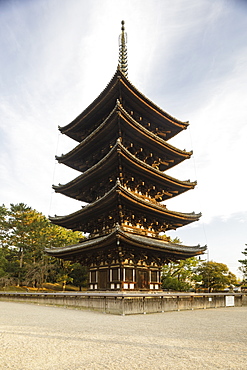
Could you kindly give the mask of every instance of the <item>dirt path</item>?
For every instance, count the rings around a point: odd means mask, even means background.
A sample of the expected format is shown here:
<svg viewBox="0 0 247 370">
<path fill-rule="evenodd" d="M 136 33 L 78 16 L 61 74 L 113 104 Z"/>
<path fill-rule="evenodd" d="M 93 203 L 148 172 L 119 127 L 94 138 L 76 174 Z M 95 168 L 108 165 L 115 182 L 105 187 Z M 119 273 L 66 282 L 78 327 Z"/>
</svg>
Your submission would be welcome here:
<svg viewBox="0 0 247 370">
<path fill-rule="evenodd" d="M 116 369 L 240 369 L 247 369 L 247 307 L 173 312 L 146 315 L 124 316 L 116 316 L 70 309 L 9 302 L 0 302 L 0 369 L 27 370 L 37 370 Z"/>
</svg>

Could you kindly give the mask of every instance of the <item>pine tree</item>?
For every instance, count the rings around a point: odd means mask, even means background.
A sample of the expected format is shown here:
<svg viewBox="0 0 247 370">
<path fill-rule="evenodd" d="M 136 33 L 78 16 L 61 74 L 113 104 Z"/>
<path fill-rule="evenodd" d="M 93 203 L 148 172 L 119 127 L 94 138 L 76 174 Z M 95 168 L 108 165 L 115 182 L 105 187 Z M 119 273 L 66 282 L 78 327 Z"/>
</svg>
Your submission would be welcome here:
<svg viewBox="0 0 247 370">
<path fill-rule="evenodd" d="M 242 260 L 239 260 L 239 261 L 242 265 L 239 269 L 243 274 L 243 279 L 246 284 L 247 280 L 247 243 L 246 245 L 245 243 L 246 247 L 242 253 L 242 255 L 243 253 L 245 257 L 246 255 L 246 258 Z"/>
</svg>

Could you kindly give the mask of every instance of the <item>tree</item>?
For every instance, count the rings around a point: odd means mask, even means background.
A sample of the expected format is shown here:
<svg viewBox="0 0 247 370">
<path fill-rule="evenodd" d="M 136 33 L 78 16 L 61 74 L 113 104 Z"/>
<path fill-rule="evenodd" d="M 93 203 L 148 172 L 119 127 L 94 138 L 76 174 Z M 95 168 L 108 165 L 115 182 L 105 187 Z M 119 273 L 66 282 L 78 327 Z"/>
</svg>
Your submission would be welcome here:
<svg viewBox="0 0 247 370">
<path fill-rule="evenodd" d="M 193 287 L 195 278 L 195 270 L 199 262 L 196 257 L 192 257 L 187 259 L 176 262 L 172 262 L 164 266 L 162 272 L 162 289 L 169 289 L 177 291 L 187 291 Z"/>
<path fill-rule="evenodd" d="M 78 285 L 80 292 L 82 287 L 86 287 L 87 283 L 87 268 L 79 263 L 76 263 L 71 266 L 71 271 L 69 274 L 69 276 L 73 279 L 73 283 L 76 287 Z"/>
<path fill-rule="evenodd" d="M 7 261 L 4 255 L 4 253 L 2 249 L 0 249 L 0 279 L 6 275 L 6 269 Z"/>
<path fill-rule="evenodd" d="M 7 207 L 6 209 L 5 205 L 1 205 L 3 206 L 0 206 L 0 247 L 2 248 L 6 247 L 6 242 L 8 229 L 8 225 L 7 218 L 9 213 Z"/>
<path fill-rule="evenodd" d="M 211 292 L 214 290 L 221 290 L 229 286 L 237 283 L 237 279 L 235 275 L 231 273 L 226 265 L 222 263 L 213 262 L 212 260 L 208 262 L 204 262 L 197 267 L 196 273 L 200 276 L 199 280 L 202 288 L 207 288 Z"/>
<path fill-rule="evenodd" d="M 243 274 L 243 278 L 244 282 L 247 282 L 247 258 L 246 258 L 242 260 L 239 260 L 239 261 L 242 265 L 239 269 Z M 247 257 L 247 249 L 246 247 L 242 253 L 243 254 Z M 247 244 L 245 244 L 246 246 L 247 248 Z"/>
<path fill-rule="evenodd" d="M 42 214 L 22 203 L 20 203 L 15 205 L 11 204 L 9 213 L 8 224 L 9 228 L 8 233 L 8 245 L 15 253 L 15 261 L 18 261 L 17 285 L 28 284 L 32 281 L 35 285 L 37 274 L 36 275 L 37 266 L 42 258 L 44 247 L 45 231 L 48 225 L 47 220 Z"/>
<path fill-rule="evenodd" d="M 9 276 L 8 272 L 7 271 L 7 266 L 8 262 L 6 258 L 6 256 L 8 252 L 8 246 L 6 241 L 7 239 L 8 225 L 7 221 L 8 211 L 4 204 L 0 207 L 0 284 L 4 286 L 5 286 L 8 280 Z"/>
<path fill-rule="evenodd" d="M 171 262 L 164 266 L 162 270 L 162 289 L 169 289 L 177 291 L 187 291 L 193 287 L 194 283 L 194 278 L 195 280 L 194 273 L 195 269 L 199 262 L 196 257 L 192 257 L 185 260 L 175 261 L 177 262 Z M 165 240 L 177 244 L 182 244 L 181 240 L 176 236 L 173 240 L 168 236 L 164 234 L 162 237 Z"/>
<path fill-rule="evenodd" d="M 1 275 L 9 276 L 14 283 L 18 285 L 31 285 L 40 287 L 45 282 L 51 281 L 56 282 L 59 274 L 67 277 L 70 270 L 66 271 L 66 264 L 61 264 L 58 259 L 46 255 L 45 248 L 53 248 L 78 243 L 83 237 L 82 233 L 78 232 L 74 232 L 53 224 L 42 214 L 22 203 L 15 205 L 11 203 L 9 211 L 5 206 L 0 207 L 0 232 L 1 252 L 0 256 L 1 260 Z"/>
</svg>

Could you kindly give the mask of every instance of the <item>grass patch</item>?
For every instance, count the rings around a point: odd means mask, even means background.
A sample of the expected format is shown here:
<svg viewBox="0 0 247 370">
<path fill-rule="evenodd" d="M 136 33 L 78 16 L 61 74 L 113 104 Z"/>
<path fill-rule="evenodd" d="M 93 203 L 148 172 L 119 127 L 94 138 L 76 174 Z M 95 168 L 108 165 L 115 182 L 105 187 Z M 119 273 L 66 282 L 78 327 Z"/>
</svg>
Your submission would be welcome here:
<svg viewBox="0 0 247 370">
<path fill-rule="evenodd" d="M 54 283 L 56 284 L 49 283 L 45 283 L 42 288 L 36 288 L 28 286 L 16 286 L 0 287 L 0 291 L 13 292 L 57 292 L 61 292 L 63 291 L 63 287 L 62 284 Z M 79 288 L 72 285 L 66 285 L 66 287 L 65 292 L 74 291 L 79 291 Z"/>
</svg>

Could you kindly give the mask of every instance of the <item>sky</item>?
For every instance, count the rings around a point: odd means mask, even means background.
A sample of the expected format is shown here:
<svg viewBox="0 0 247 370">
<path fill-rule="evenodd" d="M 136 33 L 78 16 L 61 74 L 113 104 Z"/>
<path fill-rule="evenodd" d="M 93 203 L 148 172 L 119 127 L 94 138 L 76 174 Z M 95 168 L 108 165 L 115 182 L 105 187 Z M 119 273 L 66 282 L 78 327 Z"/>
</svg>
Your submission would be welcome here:
<svg viewBox="0 0 247 370">
<path fill-rule="evenodd" d="M 64 215 L 80 209 L 81 204 L 65 196 L 53 193 L 52 184 L 65 183 L 76 177 L 80 173 L 55 162 L 55 155 L 66 154 L 77 143 L 58 132 L 58 126 L 65 126 L 75 118 L 97 97 L 110 81 L 117 68 L 119 47 L 118 40 L 121 29 L 121 21 L 125 20 L 127 39 L 129 79 L 134 86 L 163 110 L 180 120 L 190 122 L 190 127 L 168 142 L 182 149 L 193 150 L 193 157 L 166 173 L 181 180 L 197 180 L 198 186 L 194 189 L 166 202 L 168 209 L 183 212 L 203 212 L 200 221 L 168 233 L 172 237 L 178 237 L 186 245 L 207 245 L 209 249 L 204 259 L 225 263 L 232 272 L 240 276 L 238 260 L 244 257 L 242 253 L 247 242 L 247 173 L 246 169 L 247 147 L 247 1 L 243 0 L 121 0 L 0 0 L 0 203 L 6 205 L 24 203 L 47 216 Z"/>
</svg>

